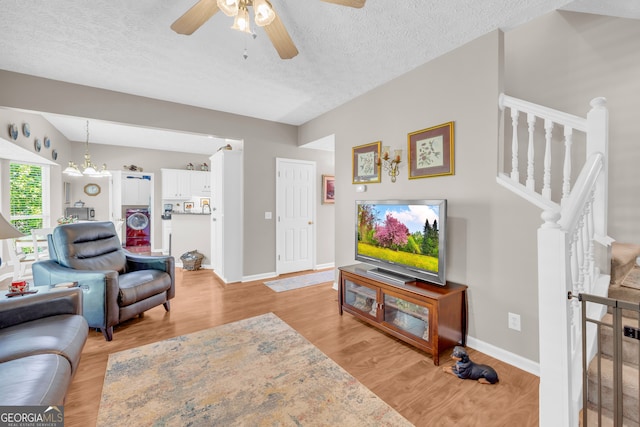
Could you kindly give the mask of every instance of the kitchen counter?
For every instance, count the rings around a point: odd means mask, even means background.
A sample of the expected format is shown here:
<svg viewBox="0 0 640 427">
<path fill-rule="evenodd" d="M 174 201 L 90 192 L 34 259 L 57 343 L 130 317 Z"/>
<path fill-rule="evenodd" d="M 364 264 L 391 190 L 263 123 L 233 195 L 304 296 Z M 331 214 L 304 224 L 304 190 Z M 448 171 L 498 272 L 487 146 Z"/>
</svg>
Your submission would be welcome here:
<svg viewBox="0 0 640 427">
<path fill-rule="evenodd" d="M 181 265 L 180 255 L 190 251 L 196 250 L 205 257 L 202 261 L 203 268 L 206 264 L 210 269 L 211 261 L 211 223 L 210 214 L 194 213 L 172 213 L 172 217 L 170 221 L 171 235 L 171 254 L 175 259 L 177 265 Z"/>
<path fill-rule="evenodd" d="M 207 216 L 212 214 L 210 213 L 192 212 L 172 212 L 172 215 L 207 215 Z"/>
</svg>

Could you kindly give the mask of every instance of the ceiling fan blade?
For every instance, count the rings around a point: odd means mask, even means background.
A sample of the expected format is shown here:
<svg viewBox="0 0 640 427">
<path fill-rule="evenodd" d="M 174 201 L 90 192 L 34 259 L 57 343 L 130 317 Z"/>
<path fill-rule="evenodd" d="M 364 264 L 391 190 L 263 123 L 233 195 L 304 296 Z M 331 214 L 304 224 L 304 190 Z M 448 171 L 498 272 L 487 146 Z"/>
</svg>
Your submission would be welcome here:
<svg viewBox="0 0 640 427">
<path fill-rule="evenodd" d="M 275 19 L 268 25 L 263 27 L 265 30 L 273 45 L 282 59 L 290 59 L 294 57 L 298 54 L 298 51 L 285 27 L 277 14 L 276 13 Z"/>
<path fill-rule="evenodd" d="M 200 0 L 186 12 L 171 25 L 171 28 L 177 33 L 186 35 L 190 35 L 194 32 L 216 13 L 219 11 L 216 0 Z"/>
<path fill-rule="evenodd" d="M 347 6 L 355 8 L 362 8 L 365 4 L 365 0 L 322 0 L 322 1 L 339 5 Z"/>
</svg>

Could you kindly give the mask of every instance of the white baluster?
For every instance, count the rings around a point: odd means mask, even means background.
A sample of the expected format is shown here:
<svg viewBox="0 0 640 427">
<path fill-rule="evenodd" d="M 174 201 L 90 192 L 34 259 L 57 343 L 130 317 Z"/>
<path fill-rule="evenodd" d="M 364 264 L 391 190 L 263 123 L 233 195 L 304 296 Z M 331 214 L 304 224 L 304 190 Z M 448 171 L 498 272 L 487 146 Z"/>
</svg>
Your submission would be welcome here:
<svg viewBox="0 0 640 427">
<path fill-rule="evenodd" d="M 563 203 L 569 195 L 571 190 L 571 151 L 573 131 L 572 127 L 565 126 L 564 130 L 565 144 L 565 151 L 563 172 L 563 176 L 562 197 L 561 203 Z"/>
<path fill-rule="evenodd" d="M 551 200 L 551 159 L 552 155 L 551 150 L 551 143 L 552 137 L 553 123 L 550 119 L 545 119 L 544 123 L 545 131 L 545 143 L 544 166 L 543 185 L 542 192 L 542 196 L 548 200 Z"/>
<path fill-rule="evenodd" d="M 577 234 L 575 232 L 571 234 L 570 249 L 570 257 L 571 271 L 570 275 L 571 283 L 571 290 L 574 296 L 580 293 L 579 279 L 578 244 Z M 579 304 L 576 298 L 571 300 L 569 311 L 569 318 L 571 323 L 570 328 L 571 332 L 570 339 L 570 343 L 571 347 L 570 350 L 572 354 L 576 351 L 578 344 L 578 340 L 580 336 L 577 331 L 578 331 L 581 323 L 578 317 L 579 309 Z"/>
<path fill-rule="evenodd" d="M 590 280 L 590 287 L 586 292 L 592 292 L 598 272 L 596 271 L 596 267 L 594 249 L 594 242 L 595 230 L 593 210 L 593 205 L 595 198 L 595 190 L 591 195 L 590 199 L 586 206 L 587 214 L 587 238 L 589 243 L 587 255 L 588 263 L 588 268 Z"/>
<path fill-rule="evenodd" d="M 575 295 L 583 292 L 582 283 L 582 266 L 583 258 L 581 234 L 581 220 L 577 227 L 572 234 L 572 258 L 571 262 L 572 266 L 572 273 L 573 291 Z"/>
<path fill-rule="evenodd" d="M 511 111 L 512 127 L 513 131 L 512 138 L 512 164 L 511 179 L 519 183 L 518 148 L 518 119 L 519 113 L 517 109 L 512 108 Z"/>
<path fill-rule="evenodd" d="M 535 122 L 536 118 L 534 114 L 528 112 L 527 117 L 528 127 L 528 131 L 529 139 L 528 137 L 527 170 L 527 176 L 526 185 L 528 189 L 535 191 L 534 166 L 534 140 Z"/>
<path fill-rule="evenodd" d="M 584 285 L 585 275 L 585 252 L 586 254 L 585 246 L 584 233 L 585 227 L 584 218 L 584 212 L 577 225 L 575 232 L 577 244 L 578 272 L 577 289 L 578 293 L 584 293 L 585 291 Z"/>
</svg>

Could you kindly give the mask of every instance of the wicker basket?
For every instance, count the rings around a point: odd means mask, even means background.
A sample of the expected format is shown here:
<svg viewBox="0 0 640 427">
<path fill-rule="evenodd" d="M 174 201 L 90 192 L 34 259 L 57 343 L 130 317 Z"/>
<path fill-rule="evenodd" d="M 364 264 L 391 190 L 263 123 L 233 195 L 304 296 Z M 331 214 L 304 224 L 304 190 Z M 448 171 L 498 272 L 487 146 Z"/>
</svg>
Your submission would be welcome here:
<svg viewBox="0 0 640 427">
<path fill-rule="evenodd" d="M 197 270 L 201 268 L 201 264 L 204 256 L 195 250 L 194 251 L 190 251 L 183 254 L 180 258 L 182 261 L 183 269 L 191 271 Z"/>
</svg>

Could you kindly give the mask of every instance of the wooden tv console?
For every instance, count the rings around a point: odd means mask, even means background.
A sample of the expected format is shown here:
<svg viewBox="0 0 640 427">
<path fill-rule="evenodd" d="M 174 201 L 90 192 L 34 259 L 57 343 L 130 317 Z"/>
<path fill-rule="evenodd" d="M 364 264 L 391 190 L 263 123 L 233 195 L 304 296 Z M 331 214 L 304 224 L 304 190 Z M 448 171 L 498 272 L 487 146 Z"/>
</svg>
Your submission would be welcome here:
<svg viewBox="0 0 640 427">
<path fill-rule="evenodd" d="M 438 365 L 441 352 L 456 345 L 466 345 L 467 315 L 466 285 L 447 282 L 445 287 L 422 281 L 404 283 L 371 274 L 372 267 L 365 264 L 357 264 L 338 268 L 340 272 L 339 287 L 339 308 L 341 316 L 345 311 L 382 330 L 432 355 L 434 365 Z"/>
</svg>

